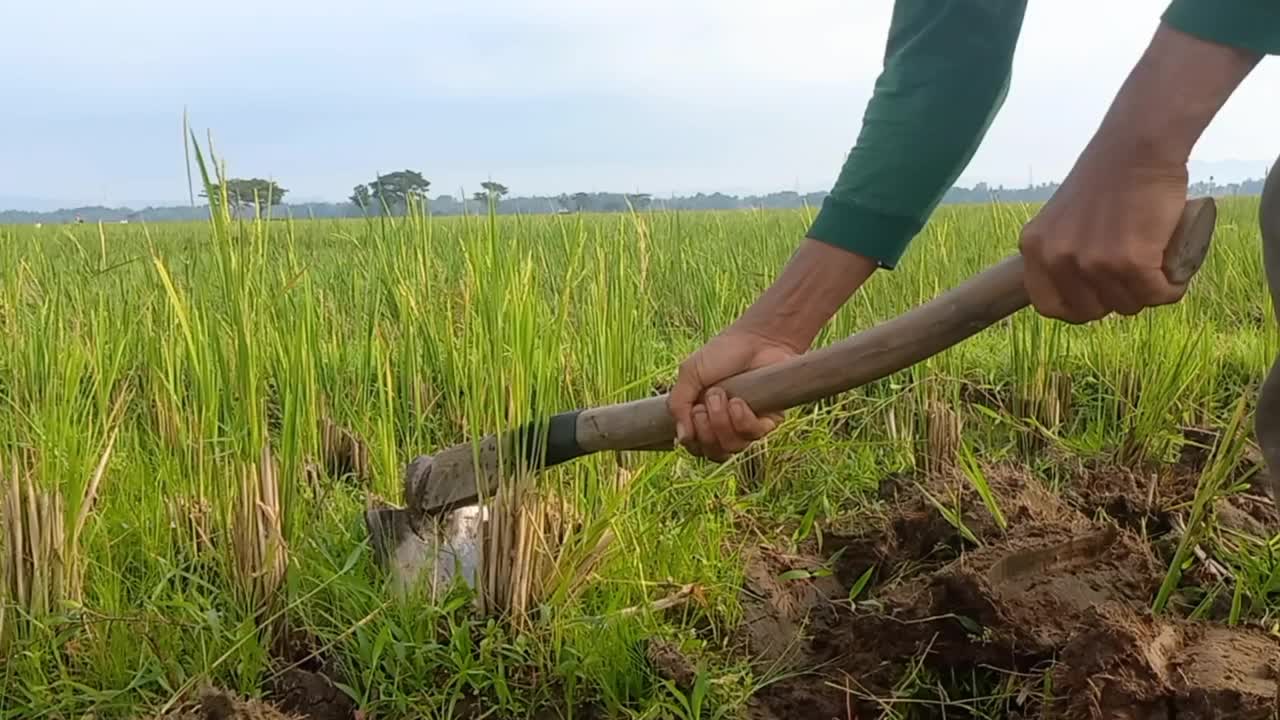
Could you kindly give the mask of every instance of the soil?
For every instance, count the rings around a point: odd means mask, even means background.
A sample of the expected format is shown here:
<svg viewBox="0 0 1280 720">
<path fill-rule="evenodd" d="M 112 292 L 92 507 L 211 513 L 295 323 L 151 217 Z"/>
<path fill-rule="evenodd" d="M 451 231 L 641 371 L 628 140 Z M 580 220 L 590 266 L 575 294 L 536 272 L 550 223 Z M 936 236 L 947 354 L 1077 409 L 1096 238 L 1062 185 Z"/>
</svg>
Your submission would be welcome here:
<svg viewBox="0 0 1280 720">
<path fill-rule="evenodd" d="M 162 720 L 360 720 L 364 715 L 357 710 L 353 701 L 335 685 L 334 680 L 342 675 L 322 649 L 318 640 L 299 628 L 285 633 L 271 649 L 276 660 L 286 664 L 264 686 L 265 701 L 247 700 L 215 687 L 206 687 L 175 711 L 166 715 Z"/>
<path fill-rule="evenodd" d="M 228 692 L 213 688 L 209 688 L 201 692 L 199 698 L 172 712 L 165 715 L 161 720 L 300 720 L 297 715 L 284 714 L 270 704 L 253 701 L 245 701 Z"/>
<path fill-rule="evenodd" d="M 651 638 L 646 645 L 646 657 L 648 661 L 660 677 L 673 683 L 682 690 L 687 690 L 693 687 L 696 678 L 697 670 L 691 660 L 677 647 L 669 641 L 661 638 Z"/>
<path fill-rule="evenodd" d="M 298 669 L 294 669 L 284 673 L 271 684 L 269 696 L 276 707 L 285 712 L 311 720 L 350 720 L 355 717 L 355 706 L 353 701 L 324 674 Z"/>
<path fill-rule="evenodd" d="M 352 701 L 334 685 L 325 675 L 299 669 L 293 669 L 284 672 L 271 683 L 266 702 L 242 699 L 231 693 L 217 688 L 205 688 L 196 699 L 166 716 L 163 720 L 357 720 L 362 716 L 356 710 Z"/>
<path fill-rule="evenodd" d="M 755 695 L 748 712 L 752 718 L 834 718 L 911 717 L 973 717 L 961 707 L 908 703 L 913 672 L 933 673 L 925 685 L 992 675 L 1019 681 L 1002 713 L 1012 717 L 1160 720 L 1230 717 L 1245 720 L 1280 717 L 1280 640 L 1258 628 L 1182 620 L 1174 610 L 1155 616 L 1150 611 L 1169 560 L 1164 554 L 1178 505 L 1194 494 L 1194 474 L 1178 471 L 1159 478 L 1094 469 L 1072 483 L 1061 496 L 1016 470 L 993 472 L 988 478 L 1007 523 L 1004 531 L 965 480 L 932 480 L 926 489 L 946 507 L 957 508 L 978 545 L 964 538 L 912 483 L 900 479 L 885 490 L 886 510 L 869 528 L 834 537 L 827 531 L 823 550 L 797 559 L 763 548 L 749 554 L 742 596 L 745 615 L 737 633 L 738 647 L 767 677 L 779 676 Z M 1261 502 L 1257 507 L 1219 507 L 1219 520 L 1275 528 L 1275 510 Z M 820 567 L 822 557 L 834 558 L 835 575 L 781 582 L 779 574 L 798 567 Z M 848 588 L 874 565 L 873 582 L 850 604 Z"/>
</svg>

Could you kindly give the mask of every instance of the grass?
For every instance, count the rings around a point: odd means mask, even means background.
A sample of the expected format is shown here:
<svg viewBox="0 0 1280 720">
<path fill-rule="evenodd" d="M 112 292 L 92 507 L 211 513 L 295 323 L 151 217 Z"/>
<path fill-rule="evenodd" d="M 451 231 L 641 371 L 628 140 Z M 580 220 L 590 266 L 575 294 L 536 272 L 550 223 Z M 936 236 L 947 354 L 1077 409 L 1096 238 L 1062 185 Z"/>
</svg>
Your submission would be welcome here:
<svg viewBox="0 0 1280 720">
<path fill-rule="evenodd" d="M 677 454 L 599 455 L 511 482 L 486 545 L 489 561 L 478 616 L 462 588 L 433 601 L 393 600 L 368 553 L 360 514 L 372 497 L 398 500 L 401 466 L 415 455 L 563 410 L 638 398 L 666 388 L 680 360 L 744 309 L 780 268 L 812 217 L 801 211 L 432 218 L 429 214 L 358 220 L 240 220 L 216 212 L 209 223 L 0 228 L 0 477 L 5 481 L 5 604 L 0 619 L 0 717 L 127 717 L 169 708 L 205 680 L 253 696 L 279 671 L 275 643 L 300 630 L 333 657 L 348 693 L 376 718 L 421 711 L 448 718 L 476 695 L 502 717 L 537 708 L 594 705 L 613 715 L 715 717 L 755 681 L 729 661 L 708 663 L 689 692 L 664 683 L 644 661 L 643 638 L 672 633 L 711 653 L 737 615 L 738 549 L 753 532 L 793 542 L 859 516 L 881 479 L 952 455 L 1003 527 L 1004 517 L 982 474 L 984 463 L 1012 458 L 1070 482 L 1061 458 L 1114 456 L 1133 466 L 1173 462 L 1184 426 L 1211 427 L 1226 437 L 1205 479 L 1205 494 L 1228 491 L 1226 471 L 1244 450 L 1242 416 L 1276 350 L 1275 324 L 1262 276 L 1253 199 L 1223 201 L 1215 247 L 1186 300 L 1175 306 L 1084 327 L 1063 327 L 1025 313 L 904 373 L 793 412 L 760 453 L 719 468 Z M 1018 225 L 1034 207 L 944 205 L 896 271 L 876 276 L 818 337 L 822 345 L 902 312 L 1016 250 Z M 1216 535 L 1201 501 L 1158 604 L 1164 611 L 1199 541 L 1233 572 L 1234 620 L 1273 618 L 1280 573 L 1273 540 Z M 367 450 L 355 475 L 332 477 L 323 458 L 335 428 L 343 428 Z M 660 615 L 644 608 L 681 587 L 697 588 L 690 601 Z M 18 546 L 32 538 L 40 551 L 28 562 Z M 868 570 L 850 596 L 868 593 Z M 219 170 L 194 159 L 212 180 Z"/>
</svg>

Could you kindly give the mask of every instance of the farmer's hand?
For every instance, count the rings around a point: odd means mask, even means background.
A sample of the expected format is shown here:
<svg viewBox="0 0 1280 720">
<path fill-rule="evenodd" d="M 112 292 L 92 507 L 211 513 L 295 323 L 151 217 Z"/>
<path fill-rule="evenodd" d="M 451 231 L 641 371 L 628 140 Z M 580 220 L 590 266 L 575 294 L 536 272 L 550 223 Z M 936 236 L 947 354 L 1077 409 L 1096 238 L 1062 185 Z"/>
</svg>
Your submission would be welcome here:
<svg viewBox="0 0 1280 720">
<path fill-rule="evenodd" d="M 723 390 L 713 385 L 734 375 L 795 357 L 799 352 L 786 344 L 749 330 L 729 327 L 681 363 L 677 381 L 669 396 L 669 407 L 676 420 L 678 440 L 691 454 L 721 463 L 774 430 L 782 419 L 782 413 L 768 413 L 758 417 L 742 398 L 728 398 Z"/>
<path fill-rule="evenodd" d="M 823 325 L 876 268 L 875 262 L 859 255 L 809 238 L 804 241 L 778 278 L 742 316 L 682 362 L 676 382 L 669 395 L 668 406 L 676 424 L 677 440 L 692 454 L 720 463 L 774 430 L 783 417 L 781 413 L 756 414 L 742 399 L 729 398 L 715 384 L 732 376 L 799 355 L 809 347 Z"/>
<path fill-rule="evenodd" d="M 1187 197 L 1187 176 L 1184 164 L 1162 165 L 1106 156 L 1085 156 L 1069 178 L 1033 220 L 1024 227 L 1019 248 L 1025 259 L 1025 283 L 1032 305 L 1044 316 L 1078 324 L 1094 321 L 1114 312 L 1131 317 L 1147 307 L 1177 302 L 1183 295 L 1186 286 L 1170 284 L 1163 271 L 1163 256 L 1177 225 Z"/>
<path fill-rule="evenodd" d="M 1114 311 L 1129 316 L 1149 307 L 1179 301 L 1186 288 L 1170 284 L 1163 273 L 1163 254 L 1171 240 L 1187 198 L 1187 159 L 1199 137 L 1223 104 L 1261 58 L 1260 54 L 1205 41 L 1161 24 L 1146 50 L 1126 80 L 1098 130 L 1059 190 L 1022 232 L 1020 248 L 1026 262 L 1025 284 L 1032 304 L 1043 315 L 1075 323 L 1092 322 Z"/>
</svg>

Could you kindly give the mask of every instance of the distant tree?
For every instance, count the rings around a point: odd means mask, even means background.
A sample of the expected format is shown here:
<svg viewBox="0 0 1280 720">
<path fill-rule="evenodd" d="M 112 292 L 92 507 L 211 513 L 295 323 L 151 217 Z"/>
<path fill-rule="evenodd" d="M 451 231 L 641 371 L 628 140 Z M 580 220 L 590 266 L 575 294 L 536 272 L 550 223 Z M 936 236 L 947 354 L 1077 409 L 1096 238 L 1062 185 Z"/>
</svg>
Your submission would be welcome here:
<svg viewBox="0 0 1280 720">
<path fill-rule="evenodd" d="M 632 207 L 636 210 L 642 210 L 648 208 L 651 202 L 651 195 L 647 193 L 640 193 L 636 194 L 627 195 L 627 200 Z"/>
<path fill-rule="evenodd" d="M 482 204 L 487 204 L 489 199 L 489 194 L 485 192 L 478 191 L 473 194 L 473 201 Z"/>
<path fill-rule="evenodd" d="M 493 197 L 495 200 L 499 200 L 504 196 L 508 194 L 509 190 L 506 186 L 496 182 L 491 181 L 487 181 L 480 184 L 489 197 Z"/>
<path fill-rule="evenodd" d="M 370 202 L 370 191 L 368 185 L 364 184 L 359 184 L 354 187 L 353 192 L 349 199 L 351 203 L 362 209 L 367 209 Z"/>
<path fill-rule="evenodd" d="M 574 209 L 581 211 L 588 209 L 590 206 L 590 202 L 591 198 L 589 194 L 584 192 L 577 192 L 573 196 Z"/>
<path fill-rule="evenodd" d="M 390 212 L 407 209 L 410 197 L 420 201 L 425 198 L 430 182 L 419 172 L 407 169 L 379 175 L 367 185 L 356 185 L 350 200 L 363 208 L 375 203 L 379 209 L 386 207 Z"/>
<path fill-rule="evenodd" d="M 240 207 L 255 208 L 266 208 L 282 204 L 284 196 L 289 192 L 273 180 L 267 180 L 256 178 L 245 179 L 233 178 L 225 181 L 225 193 L 228 204 L 234 215 Z M 209 199 L 211 204 L 215 206 L 221 202 L 224 192 L 222 184 L 213 184 L 210 192 L 202 192 L 201 196 Z"/>
</svg>

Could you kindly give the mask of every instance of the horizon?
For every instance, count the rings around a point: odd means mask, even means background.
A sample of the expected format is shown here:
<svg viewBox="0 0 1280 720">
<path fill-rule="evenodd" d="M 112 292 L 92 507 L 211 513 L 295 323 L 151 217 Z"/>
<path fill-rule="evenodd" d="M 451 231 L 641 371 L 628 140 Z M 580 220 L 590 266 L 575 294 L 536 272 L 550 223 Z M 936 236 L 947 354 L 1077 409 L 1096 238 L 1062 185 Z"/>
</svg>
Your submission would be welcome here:
<svg viewBox="0 0 1280 720">
<path fill-rule="evenodd" d="M 360 7 L 283 1 L 268 8 L 232 0 L 215 9 L 133 0 L 122 9 L 71 0 L 59 10 L 20 5 L 9 12 L 20 32 L 0 52 L 14 72 L 0 82 L 9 97 L 40 97 L 0 115 L 0 154 L 10 172 L 0 179 L 0 210 L 44 211 L 87 206 L 143 208 L 189 205 L 182 127 L 184 107 L 203 149 L 209 135 L 230 176 L 273 178 L 290 191 L 286 202 L 343 202 L 353 186 L 402 167 L 419 170 L 431 181 L 430 195 L 470 196 L 488 178 L 509 186 L 513 196 L 550 196 L 580 192 L 643 192 L 658 197 L 720 192 L 733 195 L 828 191 L 854 141 L 881 62 L 892 2 L 860 7 L 835 0 L 799 0 L 788 7 L 714 0 L 690 8 L 665 0 L 638 7 L 599 7 L 584 0 L 551 0 L 535 10 L 513 0 L 498 0 L 482 9 L 426 7 L 400 0 Z M 1028 7 L 1009 96 L 982 145 L 955 185 L 1023 186 L 1061 181 L 1151 34 L 1164 2 L 1145 0 L 1133 3 L 1032 4 Z M 1191 181 L 1231 182 L 1260 177 L 1274 155 L 1267 120 L 1280 112 L 1280 97 L 1266 91 L 1280 80 L 1280 69 L 1265 60 L 1224 108 L 1192 153 Z"/>
<path fill-rule="evenodd" d="M 67 205 L 54 207 L 46 201 L 28 199 L 35 207 L 8 207 L 7 203 L 11 198 L 0 197 L 0 214 L 56 215 L 79 211 L 95 210 L 140 212 L 207 208 L 209 203 L 197 193 L 197 201 L 194 205 L 190 201 L 150 204 L 141 206 Z M 740 200 L 776 198 L 790 193 L 801 198 L 827 194 L 827 189 L 776 189 L 771 191 L 734 193 L 718 190 L 663 194 L 609 190 L 594 191 L 591 195 L 637 195 L 646 196 L 657 204 L 690 200 L 700 196 L 712 196 L 721 195 Z M 1059 187 L 1061 178 L 1018 186 L 988 183 L 982 180 L 967 186 L 958 182 L 947 192 L 1002 191 L 1012 193 L 1026 193 L 1049 187 Z M 1211 170 L 1204 170 L 1199 175 L 1193 174 L 1189 179 L 1189 187 L 1206 184 L 1221 188 L 1252 183 L 1261 184 L 1265 179 L 1265 172 L 1254 177 L 1247 174 L 1227 179 L 1214 174 Z M 312 198 L 289 198 L 275 206 L 280 207 L 335 206 L 350 204 L 350 198 Z M 573 196 L 568 192 L 540 194 L 512 194 L 501 199 L 501 203 L 550 199 Z M 425 197 L 431 201 L 447 201 L 455 203 L 474 203 L 467 195 L 456 192 L 427 192 Z"/>
</svg>

